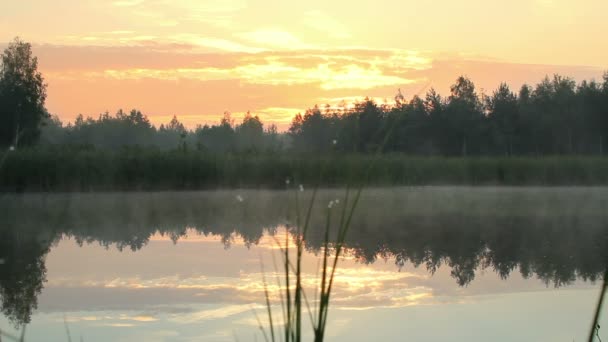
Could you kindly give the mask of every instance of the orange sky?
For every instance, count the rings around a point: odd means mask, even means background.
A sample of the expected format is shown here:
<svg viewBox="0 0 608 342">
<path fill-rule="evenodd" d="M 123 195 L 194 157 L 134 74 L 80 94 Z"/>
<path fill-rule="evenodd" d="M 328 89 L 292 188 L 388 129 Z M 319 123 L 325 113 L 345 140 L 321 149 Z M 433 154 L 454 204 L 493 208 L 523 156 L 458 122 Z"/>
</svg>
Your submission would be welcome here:
<svg viewBox="0 0 608 342">
<path fill-rule="evenodd" d="M 560 73 L 580 80 L 600 77 L 608 65 L 608 44 L 601 43 L 601 33 L 608 32 L 608 23 L 603 17 L 608 11 L 608 2 L 601 0 L 516 0 L 505 2 L 436 0 L 332 1 L 313 0 L 298 2 L 271 0 L 115 0 L 32 0 L 28 1 L 3 1 L 0 5 L 0 42 L 7 42 L 17 35 L 32 43 L 48 85 L 47 109 L 65 120 L 73 120 L 78 113 L 96 116 L 100 111 L 139 108 L 157 124 L 169 121 L 174 114 L 191 128 L 197 123 L 217 122 L 224 111 L 232 111 L 237 119 L 248 109 L 284 129 L 295 113 L 315 104 L 347 102 L 367 96 L 391 101 L 399 87 L 408 98 L 430 85 L 445 93 L 455 78 L 462 74 L 471 77 L 479 88 L 490 94 L 502 80 L 517 88 L 524 82 L 535 83 L 547 74 Z"/>
</svg>

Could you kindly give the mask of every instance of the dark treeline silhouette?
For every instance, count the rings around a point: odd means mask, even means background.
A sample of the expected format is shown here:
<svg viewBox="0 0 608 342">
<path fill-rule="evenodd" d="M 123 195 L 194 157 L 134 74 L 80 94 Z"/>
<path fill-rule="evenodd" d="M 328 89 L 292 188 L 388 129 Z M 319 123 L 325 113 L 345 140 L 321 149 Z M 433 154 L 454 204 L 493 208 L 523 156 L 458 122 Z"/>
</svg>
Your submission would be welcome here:
<svg viewBox="0 0 608 342">
<path fill-rule="evenodd" d="M 540 185 L 545 186 L 568 185 L 608 185 L 608 158 L 575 156 L 534 158 L 528 157 L 441 158 L 435 157 L 407 157 L 397 154 L 384 155 L 379 158 L 368 154 L 348 155 L 320 155 L 316 156 L 283 154 L 242 155 L 238 154 L 209 154 L 196 151 L 161 151 L 154 149 L 131 148 L 112 151 L 67 148 L 63 146 L 55 149 L 24 149 L 8 154 L 0 171 L 0 192 L 70 192 L 192 190 L 232 188 L 284 188 L 286 179 L 290 178 L 308 186 L 336 187 L 354 183 L 362 183 L 378 186 L 419 185 L 514 185 L 521 186 Z M 374 160 L 374 168 L 368 168 Z"/>
<path fill-rule="evenodd" d="M 26 146 L 68 145 L 91 148 L 114 149 L 126 146 L 153 147 L 164 149 L 190 149 L 216 153 L 234 152 L 243 153 L 275 152 L 283 150 L 314 153 L 336 151 L 347 153 L 364 153 L 375 151 L 389 131 L 393 132 L 384 151 L 423 155 L 465 156 L 474 155 L 523 155 L 604 154 L 608 138 L 608 72 L 600 82 L 584 81 L 577 85 L 573 79 L 557 75 L 552 78 L 547 77 L 534 86 L 524 85 L 516 92 L 503 82 L 491 95 L 478 94 L 472 80 L 461 75 L 450 88 L 450 95 L 443 97 L 432 88 L 423 98 L 416 96 L 407 101 L 399 90 L 393 105 L 382 105 L 368 99 L 354 104 L 352 108 L 344 106 L 336 108 L 315 106 L 304 113 L 296 115 L 286 133 L 279 134 L 275 125 L 266 128 L 258 117 L 248 113 L 240 124 L 235 124 L 227 112 L 218 125 L 200 125 L 190 131 L 175 117 L 168 123 L 155 127 L 141 111 L 133 110 L 128 113 L 120 110 L 114 115 L 103 113 L 96 118 L 79 115 L 75 121 L 64 126 L 57 116 L 51 116 L 45 108 L 46 86 L 30 44 L 15 38 L 0 56 L 0 148 L 14 148 Z"/>
<path fill-rule="evenodd" d="M 399 92 L 394 106 L 380 105 L 371 100 L 356 103 L 353 109 L 311 108 L 303 115 L 297 115 L 289 130 L 294 150 L 321 152 L 329 150 L 334 142 L 338 151 L 347 152 L 366 152 L 375 151 L 389 131 L 394 130 L 384 151 L 423 155 L 465 156 L 472 155 L 523 155 L 602 154 L 607 147 L 608 121 L 608 72 L 601 83 L 585 80 L 577 86 L 573 79 L 556 75 L 551 79 L 547 77 L 533 87 L 524 84 L 516 94 L 504 82 L 490 95 L 478 94 L 472 81 L 465 77 L 459 77 L 451 87 L 450 95 L 444 98 L 431 88 L 424 98 L 416 96 L 407 102 Z"/>
<path fill-rule="evenodd" d="M 90 191 L 200 189 L 227 187 L 281 187 L 286 177 L 296 177 L 298 181 L 330 186 L 346 184 L 350 181 L 369 181 L 374 185 L 419 184 L 593 185 L 608 184 L 607 159 L 602 157 L 608 141 L 608 72 L 600 82 L 584 81 L 577 85 L 572 79 L 556 75 L 533 86 L 524 85 L 516 94 L 504 83 L 490 95 L 478 94 L 472 81 L 465 77 L 458 77 L 448 96 L 442 96 L 432 89 L 423 97 L 415 96 L 407 101 L 400 91 L 392 105 L 382 104 L 366 99 L 351 106 L 315 106 L 304 113 L 296 115 L 287 131 L 279 134 L 275 125 L 266 125 L 255 115 L 249 113 L 237 124 L 228 113 L 216 124 L 187 129 L 175 115 L 171 121 L 156 128 L 140 110 L 105 112 L 95 118 L 79 115 L 73 123 L 64 124 L 45 110 L 46 87 L 30 45 L 16 38 L 1 55 L 0 84 L 0 191 Z M 362 179 L 373 152 L 381 146 L 386 137 L 385 153 L 367 179 Z"/>
<path fill-rule="evenodd" d="M 406 102 L 400 92 L 394 105 L 382 105 L 368 99 L 354 104 L 352 108 L 315 107 L 295 116 L 287 133 L 279 134 L 273 124 L 267 130 L 259 118 L 248 113 L 240 124 L 235 124 L 227 112 L 219 124 L 199 126 L 193 130 L 188 130 L 174 117 L 171 122 L 158 128 L 151 125 L 147 117 L 136 109 L 127 114 L 120 109 L 114 117 L 105 112 L 96 119 L 79 116 L 74 123 L 63 126 L 56 116 L 48 120 L 42 131 L 42 145 L 52 144 L 117 148 L 125 146 L 154 146 L 164 149 L 189 148 L 213 153 L 286 151 L 312 153 L 328 153 L 334 151 L 346 153 L 368 153 L 376 150 L 390 129 L 392 133 L 384 151 L 428 156 L 432 155 L 455 156 L 484 155 L 490 156 L 587 154 L 602 155 L 608 143 L 608 72 L 602 82 L 584 81 L 578 85 L 570 78 L 555 75 L 552 79 L 546 78 L 533 87 L 524 84 L 516 95 L 505 82 L 490 95 L 478 94 L 472 81 L 464 77 L 459 77 L 446 98 L 431 89 L 424 98 L 416 96 Z"/>
<path fill-rule="evenodd" d="M 46 85 L 41 74 L 37 69 L 38 59 L 33 56 L 30 44 L 15 38 L 8 46 L 0 56 L 0 147 L 31 145 L 37 143 L 40 133 L 40 125 L 49 115 L 45 109 L 46 91 Z"/>
<path fill-rule="evenodd" d="M 492 270 L 504 279 L 517 270 L 525 277 L 538 277 L 548 285 L 561 286 L 571 284 L 575 279 L 600 280 L 608 260 L 608 210 L 605 189 L 576 188 L 514 189 L 470 189 L 443 187 L 439 188 L 398 189 L 370 189 L 364 193 L 346 239 L 349 254 L 355 256 L 362 262 L 374 263 L 379 258 L 392 258 L 399 268 L 424 266 L 430 273 L 447 266 L 458 286 L 467 286 L 481 270 Z M 0 197 L 0 217 L 4 218 L 0 230 L 0 257 L 5 261 L 0 266 L 0 292 L 3 313 L 16 322 L 27 322 L 36 304 L 36 300 L 45 280 L 44 257 L 56 242 L 64 236 L 72 238 L 81 245 L 93 243 L 111 248 L 138 250 L 145 247 L 152 235 L 158 233 L 169 236 L 177 243 L 192 228 L 200 233 L 220 236 L 228 248 L 237 234 L 249 245 L 258 243 L 265 232 L 276 233 L 279 228 L 285 226 L 295 232 L 294 221 L 293 193 L 285 191 L 218 191 L 214 192 L 188 192 L 95 194 L 13 195 Z M 344 196 L 341 190 L 327 190 L 318 193 L 306 242 L 307 250 L 318 253 L 323 245 L 327 205 L 328 201 Z M 300 196 L 305 201 L 311 194 L 306 190 Z"/>
<path fill-rule="evenodd" d="M 270 125 L 266 130 L 258 116 L 247 113 L 240 124 L 235 124 L 229 113 L 225 113 L 223 118 L 218 125 L 199 125 L 195 130 L 189 130 L 174 116 L 168 124 L 162 124 L 157 128 L 151 124 L 147 116 L 135 109 L 127 113 L 120 109 L 114 116 L 107 112 L 99 115 L 97 119 L 80 115 L 76 118 L 75 122 L 64 125 L 58 117 L 54 116 L 48 119 L 42 129 L 41 140 L 39 146 L 70 146 L 80 149 L 91 149 L 114 150 L 126 147 L 155 148 L 165 150 L 194 150 L 206 152 L 223 153 L 227 152 L 258 153 L 277 152 L 281 147 L 280 138 L 276 126 Z"/>
</svg>

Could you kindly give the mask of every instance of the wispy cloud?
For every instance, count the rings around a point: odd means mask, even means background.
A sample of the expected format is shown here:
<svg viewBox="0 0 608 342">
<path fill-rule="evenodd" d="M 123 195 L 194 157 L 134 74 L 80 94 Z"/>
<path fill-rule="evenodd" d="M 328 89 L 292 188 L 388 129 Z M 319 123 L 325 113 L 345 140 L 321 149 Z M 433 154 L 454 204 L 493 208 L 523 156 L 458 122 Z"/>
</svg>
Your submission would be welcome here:
<svg viewBox="0 0 608 342">
<path fill-rule="evenodd" d="M 215 309 L 210 309 L 198 311 L 193 312 L 185 315 L 181 315 L 175 316 L 169 320 L 175 323 L 184 324 L 191 324 L 197 322 L 209 320 L 220 319 L 229 317 L 246 312 L 251 311 L 253 305 L 247 304 L 241 305 L 230 305 Z"/>
<path fill-rule="evenodd" d="M 253 43 L 259 44 L 263 46 L 284 49 L 309 49 L 313 47 L 305 43 L 288 31 L 277 29 L 260 29 L 254 31 L 242 33 L 236 35 L 242 38 Z"/>
<path fill-rule="evenodd" d="M 303 21 L 305 25 L 319 31 L 328 36 L 336 38 L 344 39 L 351 38 L 351 35 L 346 27 L 332 17 L 323 12 L 316 10 L 312 11 L 304 12 L 304 17 Z"/>
<path fill-rule="evenodd" d="M 169 40 L 175 43 L 182 44 L 191 44 L 194 48 L 199 47 L 210 48 L 222 51 L 231 52 L 239 52 L 254 53 L 263 51 L 263 49 L 253 46 L 249 46 L 230 40 L 212 37 L 208 37 L 187 33 L 182 33 L 169 36 Z"/>
<path fill-rule="evenodd" d="M 73 120 L 78 113 L 96 115 L 100 112 L 120 108 L 139 108 L 145 111 L 156 124 L 165 123 L 175 114 L 193 127 L 198 123 L 216 123 L 224 111 L 243 112 L 250 110 L 264 118 L 264 122 L 275 122 L 283 125 L 279 129 L 287 129 L 290 119 L 281 108 L 304 109 L 316 104 L 339 105 L 340 101 L 352 102 L 367 97 L 391 100 L 399 87 L 407 98 L 415 94 L 422 95 L 431 86 L 444 93 L 458 76 L 464 74 L 470 77 L 479 89 L 494 90 L 499 81 L 505 81 L 515 89 L 523 83 L 536 82 L 548 74 L 559 73 L 571 76 L 578 80 L 601 77 L 603 69 L 599 68 L 516 64 L 468 55 L 443 54 L 431 51 L 403 49 L 313 49 L 295 50 L 269 46 L 238 36 L 225 39 L 218 36 L 183 33 L 161 37 L 141 35 L 126 29 L 95 32 L 83 37 L 64 37 L 66 45 L 34 45 L 35 52 L 39 57 L 41 69 L 49 85 L 49 109 L 66 120 Z M 278 46 L 283 46 L 298 38 L 287 35 Z M 267 39 L 268 35 L 258 33 L 248 38 Z M 165 98 L 150 96 L 151 92 L 166 94 Z M 77 100 L 73 101 L 75 88 L 78 93 Z"/>
<path fill-rule="evenodd" d="M 155 0 L 154 2 L 159 5 L 170 7 L 176 7 L 181 9 L 198 13 L 222 13 L 239 11 L 247 8 L 247 0 L 208 0 L 202 1 L 180 0 Z"/>
<path fill-rule="evenodd" d="M 112 4 L 113 6 L 120 7 L 130 7 L 139 5 L 143 3 L 144 3 L 145 0 L 121 0 L 117 1 L 113 1 Z"/>
<path fill-rule="evenodd" d="M 175 81 L 183 79 L 189 79 L 201 81 L 209 81 L 227 79 L 235 79 L 245 83 L 265 85 L 275 85 L 318 84 L 320 88 L 325 90 L 342 89 L 371 89 L 377 87 L 393 85 L 400 86 L 415 83 L 416 80 L 385 74 L 378 68 L 365 69 L 356 65 L 348 65 L 335 69 L 327 65 L 320 65 L 314 68 L 302 69 L 294 67 L 281 63 L 270 63 L 266 64 L 251 64 L 230 69 L 200 68 L 166 69 L 162 70 L 154 69 L 135 69 L 117 70 L 109 69 L 99 73 L 88 73 L 89 77 L 98 76 L 122 80 L 130 79 L 134 80 L 141 79 L 156 79 L 168 81 Z"/>
<path fill-rule="evenodd" d="M 69 323 L 80 322 L 90 322 L 113 321 L 121 321 L 144 322 L 153 322 L 158 321 L 158 318 L 148 315 L 133 315 L 135 316 L 124 314 L 107 313 L 94 316 L 92 315 L 86 315 L 82 316 L 74 314 L 68 316 L 64 319 Z"/>
<path fill-rule="evenodd" d="M 327 51 L 311 55 L 311 61 L 318 57 L 317 62 L 306 61 L 307 55 L 303 55 L 304 61 L 295 60 L 290 56 L 269 53 L 242 56 L 233 67 L 213 67 L 149 68 L 123 68 L 119 69 L 109 68 L 102 71 L 94 71 L 87 73 L 87 78 L 102 77 L 122 80 L 153 79 L 172 81 L 187 79 L 202 81 L 209 81 L 231 79 L 238 80 L 243 83 L 265 85 L 290 85 L 307 84 L 316 85 L 323 90 L 346 89 L 369 89 L 385 86 L 403 86 L 417 81 L 398 74 L 408 70 L 421 70 L 428 67 L 430 60 L 416 55 L 380 52 L 374 57 L 344 57 L 341 51 L 333 52 Z M 204 38 L 180 37 L 193 43 L 197 38 L 200 44 L 216 45 L 228 48 L 242 49 L 240 45 L 233 45 L 229 42 L 210 40 Z"/>
<path fill-rule="evenodd" d="M 247 8 L 247 3 L 243 0 L 215 0 L 197 1 L 175 0 L 118 0 L 111 3 L 112 7 L 119 7 L 123 10 L 128 10 L 130 15 L 145 19 L 148 24 L 153 22 L 154 26 L 167 27 L 175 27 L 183 23 L 193 22 L 204 23 L 215 27 L 228 28 L 232 27 L 234 23 L 233 16 L 234 14 Z"/>
<path fill-rule="evenodd" d="M 114 6 L 121 7 L 133 7 L 143 5 L 148 9 L 158 10 L 162 9 L 165 12 L 172 12 L 177 10 L 198 13 L 222 13 L 238 11 L 246 8 L 247 4 L 245 0 L 209 0 L 201 1 L 179 0 L 117 0 L 110 3 Z"/>
</svg>

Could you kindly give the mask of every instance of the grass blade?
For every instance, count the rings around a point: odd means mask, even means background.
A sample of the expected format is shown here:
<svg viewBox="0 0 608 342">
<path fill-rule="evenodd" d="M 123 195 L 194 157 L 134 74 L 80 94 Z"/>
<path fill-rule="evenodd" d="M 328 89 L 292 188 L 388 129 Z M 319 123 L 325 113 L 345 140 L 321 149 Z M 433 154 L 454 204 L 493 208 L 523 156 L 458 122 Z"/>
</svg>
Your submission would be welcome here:
<svg viewBox="0 0 608 342">
<path fill-rule="evenodd" d="M 591 326 L 588 337 L 588 342 L 593 342 L 594 338 L 594 335 L 599 327 L 598 321 L 600 317 L 604 299 L 605 297 L 606 291 L 608 287 L 608 266 L 605 271 L 602 286 L 596 307 L 594 315 L 594 319 Z M 599 340 L 599 335 L 598 338 Z"/>
<path fill-rule="evenodd" d="M 263 283 L 266 302 L 268 317 L 269 318 L 270 330 L 271 338 L 272 342 L 275 342 L 275 336 L 271 305 L 268 290 L 268 288 L 265 276 L 264 267 L 262 260 L 260 255 L 260 261 L 262 273 Z"/>
</svg>

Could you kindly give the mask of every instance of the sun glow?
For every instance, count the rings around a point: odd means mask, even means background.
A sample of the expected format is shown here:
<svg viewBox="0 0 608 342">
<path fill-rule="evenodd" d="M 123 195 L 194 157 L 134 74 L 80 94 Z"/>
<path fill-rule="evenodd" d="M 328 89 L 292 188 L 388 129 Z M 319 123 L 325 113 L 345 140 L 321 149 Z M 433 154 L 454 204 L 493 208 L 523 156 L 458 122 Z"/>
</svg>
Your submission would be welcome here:
<svg viewBox="0 0 608 342">
<path fill-rule="evenodd" d="M 266 116 L 286 126 L 284 115 L 269 108 L 296 108 L 301 111 L 316 104 L 324 105 L 322 98 L 359 97 L 392 98 L 399 87 L 408 98 L 427 83 L 445 93 L 455 78 L 462 74 L 469 76 L 483 89 L 494 89 L 503 81 L 516 88 L 525 82 L 536 82 L 547 74 L 560 73 L 579 79 L 600 78 L 608 60 L 608 48 L 593 41 L 596 32 L 608 31 L 608 24 L 600 15 L 608 11 L 608 1 L 588 0 L 583 6 L 561 1 L 517 1 L 506 7 L 498 4 L 480 5 L 478 0 L 455 3 L 450 1 L 406 3 L 390 0 L 380 3 L 366 0 L 353 7 L 341 1 L 329 2 L 315 1 L 288 5 L 265 1 L 252 3 L 243 0 L 211 1 L 118 0 L 112 1 L 92 0 L 74 6 L 66 2 L 16 1 L 0 4 L 0 41 L 8 42 L 16 35 L 32 43 L 48 85 L 48 110 L 66 120 L 72 120 L 80 113 L 96 116 L 101 112 L 123 108 L 139 108 L 148 114 L 153 122 L 160 122 L 160 117 L 187 116 L 192 128 L 198 123 L 216 122 L 223 112 L 265 111 Z M 273 8 L 273 16 L 268 16 L 267 8 Z M 424 17 L 418 13 L 434 13 Z M 76 18 L 66 22 L 65 17 Z"/>
</svg>

